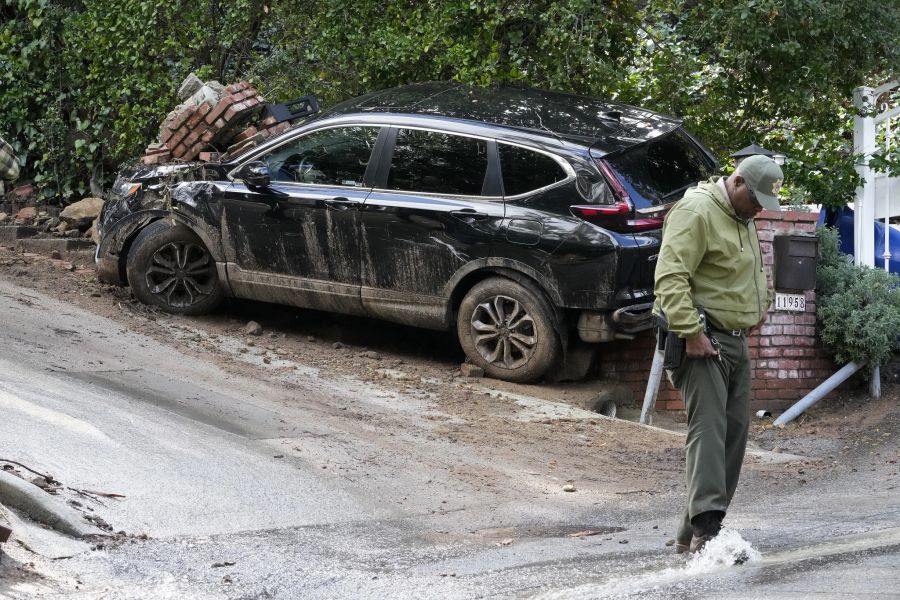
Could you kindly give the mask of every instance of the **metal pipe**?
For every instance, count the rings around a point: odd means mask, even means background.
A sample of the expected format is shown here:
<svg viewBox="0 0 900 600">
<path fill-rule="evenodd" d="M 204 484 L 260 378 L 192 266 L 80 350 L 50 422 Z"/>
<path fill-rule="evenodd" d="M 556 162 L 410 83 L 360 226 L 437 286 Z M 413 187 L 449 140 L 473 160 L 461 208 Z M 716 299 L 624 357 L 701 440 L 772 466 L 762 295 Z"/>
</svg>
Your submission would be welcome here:
<svg viewBox="0 0 900 600">
<path fill-rule="evenodd" d="M 814 404 L 820 400 L 864 366 L 866 362 L 860 363 L 850 362 L 809 393 L 803 398 L 792 406 L 774 421 L 774 425 L 782 427 L 796 418 Z"/>
<path fill-rule="evenodd" d="M 642 424 L 652 424 L 652 415 L 657 397 L 663 371 L 664 353 L 657 348 L 655 351 L 648 380 L 648 385 L 646 390 L 641 414 L 639 422 Z"/>
</svg>

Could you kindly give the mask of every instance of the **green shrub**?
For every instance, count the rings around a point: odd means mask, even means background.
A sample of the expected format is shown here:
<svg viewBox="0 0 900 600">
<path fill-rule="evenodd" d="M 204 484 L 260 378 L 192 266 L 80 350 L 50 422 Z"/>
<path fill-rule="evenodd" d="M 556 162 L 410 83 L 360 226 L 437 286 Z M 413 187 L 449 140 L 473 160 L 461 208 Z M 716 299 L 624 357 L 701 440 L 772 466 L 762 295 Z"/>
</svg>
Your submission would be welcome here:
<svg viewBox="0 0 900 600">
<path fill-rule="evenodd" d="M 837 231 L 820 227 L 818 234 L 820 253 L 817 271 L 817 313 L 822 341 L 841 364 L 852 361 L 859 363 L 865 362 L 867 371 L 886 363 L 897 349 L 900 328 L 900 277 L 882 270 L 853 264 L 851 257 L 839 252 Z"/>
</svg>

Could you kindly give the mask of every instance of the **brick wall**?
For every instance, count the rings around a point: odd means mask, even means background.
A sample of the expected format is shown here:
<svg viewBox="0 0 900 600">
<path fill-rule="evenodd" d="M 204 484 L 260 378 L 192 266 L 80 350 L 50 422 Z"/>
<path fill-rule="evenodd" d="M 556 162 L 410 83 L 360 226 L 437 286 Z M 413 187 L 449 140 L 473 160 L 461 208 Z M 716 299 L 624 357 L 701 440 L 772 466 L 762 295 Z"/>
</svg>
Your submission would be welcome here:
<svg viewBox="0 0 900 600">
<path fill-rule="evenodd" d="M 806 307 L 804 312 L 777 311 L 771 306 L 766 323 L 749 338 L 753 372 L 753 409 L 783 410 L 800 399 L 839 369 L 816 335 L 815 291 L 806 291 L 805 295 Z M 601 373 L 609 379 L 619 381 L 631 388 L 636 402 L 641 402 L 645 392 L 651 364 L 655 339 L 649 331 L 632 340 L 608 343 L 602 346 L 599 358 Z M 818 214 L 789 211 L 777 212 L 763 211 L 756 218 L 767 276 L 771 286 L 774 260 L 773 239 L 777 233 L 788 232 L 814 233 Z M 680 395 L 664 376 L 657 399 L 657 410 L 682 410 L 684 406 Z"/>
</svg>

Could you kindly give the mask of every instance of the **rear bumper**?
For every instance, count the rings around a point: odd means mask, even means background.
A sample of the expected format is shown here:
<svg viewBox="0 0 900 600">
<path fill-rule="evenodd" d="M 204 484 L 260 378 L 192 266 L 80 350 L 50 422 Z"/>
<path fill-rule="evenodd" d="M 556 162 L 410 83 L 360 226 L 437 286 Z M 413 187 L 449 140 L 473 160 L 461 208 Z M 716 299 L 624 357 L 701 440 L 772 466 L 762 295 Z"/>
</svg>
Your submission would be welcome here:
<svg viewBox="0 0 900 600">
<path fill-rule="evenodd" d="M 623 307 L 611 312 L 582 311 L 579 316 L 577 327 L 579 337 L 583 342 L 594 343 L 606 342 L 618 339 L 633 339 L 634 335 L 642 331 L 651 329 L 653 325 L 652 303 L 642 303 Z"/>
</svg>

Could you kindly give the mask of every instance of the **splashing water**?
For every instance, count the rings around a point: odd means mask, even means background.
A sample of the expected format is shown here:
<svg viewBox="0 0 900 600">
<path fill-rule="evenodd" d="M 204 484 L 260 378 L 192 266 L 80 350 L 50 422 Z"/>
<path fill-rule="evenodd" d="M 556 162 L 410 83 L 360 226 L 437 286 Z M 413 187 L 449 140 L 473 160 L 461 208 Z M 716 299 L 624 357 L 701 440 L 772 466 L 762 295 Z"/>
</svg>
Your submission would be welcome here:
<svg viewBox="0 0 900 600">
<path fill-rule="evenodd" d="M 725 566 L 758 562 L 762 557 L 759 551 L 753 548 L 750 543 L 743 539 L 738 531 L 724 528 L 717 536 L 708 542 L 700 552 L 692 556 L 686 567 L 687 573 L 696 574 L 709 572 Z"/>
<path fill-rule="evenodd" d="M 653 598 L 664 598 L 668 587 L 700 576 L 714 573 L 737 565 L 757 562 L 762 560 L 762 555 L 735 530 L 723 529 L 717 536 L 708 542 L 700 553 L 691 556 L 683 566 L 672 567 L 615 578 L 602 583 L 588 583 L 568 589 L 545 592 L 534 597 L 540 600 L 594 600 L 598 598 L 630 598 L 634 597 Z"/>
</svg>

